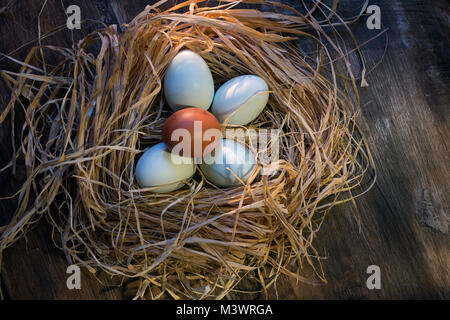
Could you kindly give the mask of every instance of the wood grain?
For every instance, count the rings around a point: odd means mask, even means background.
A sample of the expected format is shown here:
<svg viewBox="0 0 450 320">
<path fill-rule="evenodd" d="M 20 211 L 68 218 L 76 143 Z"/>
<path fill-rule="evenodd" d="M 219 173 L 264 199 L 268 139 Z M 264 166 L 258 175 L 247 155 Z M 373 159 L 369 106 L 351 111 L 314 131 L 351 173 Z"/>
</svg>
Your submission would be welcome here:
<svg viewBox="0 0 450 320">
<path fill-rule="evenodd" d="M 449 103 L 450 99 L 449 8 L 445 0 L 423 1 L 377 0 L 381 10 L 383 27 L 389 28 L 386 54 L 381 62 L 367 77 L 369 87 L 361 91 L 362 107 L 360 122 L 371 146 L 377 168 L 378 181 L 374 189 L 356 201 L 356 208 L 350 204 L 337 207 L 330 212 L 314 245 L 325 259 L 323 264 L 328 284 L 313 286 L 282 278 L 268 296 L 284 299 L 415 299 L 450 298 L 450 257 L 448 228 L 449 220 Z M 43 221 L 39 225 L 4 253 L 2 275 L 6 296 L 12 299 L 119 299 L 126 298 L 122 289 L 103 285 L 108 279 L 102 274 L 97 275 L 100 281 L 87 271 L 83 271 L 82 290 L 67 290 L 66 260 L 62 252 L 52 244 L 50 227 Z M 81 31 L 62 30 L 44 41 L 63 46 L 69 46 L 99 25 L 114 23 L 120 25 L 129 21 L 151 1 L 86 0 L 82 1 L 48 1 L 41 15 L 41 33 L 65 24 L 64 8 L 71 4 L 78 4 L 82 9 L 83 27 Z M 44 2 L 38 0 L 16 1 L 0 14 L 0 52 L 9 53 L 37 37 L 37 18 Z M 19 166 L 15 172 L 0 173 L 0 196 L 11 195 L 25 177 Z M 364 45 L 363 50 L 369 68 L 378 63 L 385 50 L 386 39 L 382 36 Z M 366 286 L 366 268 L 373 263 L 381 268 L 382 290 L 369 290 Z M 0 140 L 2 147 L 0 162 L 2 166 L 8 162 L 12 152 L 9 148 L 11 123 L 0 127 Z M 376 36 L 377 30 L 367 30 L 364 19 L 351 27 L 361 43 Z M 16 199 L 0 201 L 0 224 L 5 223 L 13 213 Z M 357 13 L 359 0 L 340 1 L 348 17 Z M 0 83 L 0 105 L 3 110 L 9 95 L 5 84 Z M 0 69 L 15 69 L 15 65 L 2 58 Z M 23 58 L 29 45 L 13 54 L 18 58 Z M 300 271 L 306 275 L 312 271 L 305 267 Z M 10 1 L 0 1 L 1 9 Z M 261 293 L 253 298 L 266 298 Z M 284 0 L 292 5 L 297 1 Z"/>
</svg>

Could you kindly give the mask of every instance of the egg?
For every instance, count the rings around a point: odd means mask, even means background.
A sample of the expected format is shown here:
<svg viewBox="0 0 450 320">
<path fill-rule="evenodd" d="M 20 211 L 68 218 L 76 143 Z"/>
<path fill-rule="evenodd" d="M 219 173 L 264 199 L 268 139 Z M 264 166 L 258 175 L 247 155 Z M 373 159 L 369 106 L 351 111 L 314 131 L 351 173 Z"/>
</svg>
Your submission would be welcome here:
<svg viewBox="0 0 450 320">
<path fill-rule="evenodd" d="M 218 145 L 222 137 L 221 126 L 213 114 L 205 110 L 197 108 L 186 108 L 173 113 L 164 123 L 162 131 L 162 138 L 164 142 L 173 153 L 182 156 L 199 158 L 212 152 Z"/>
<path fill-rule="evenodd" d="M 240 125 L 245 125 L 257 118 L 267 104 L 269 96 L 268 92 L 264 93 L 262 92 L 268 91 L 268 86 L 262 78 L 254 75 L 244 75 L 233 78 L 222 85 L 215 94 L 212 106 L 211 111 L 222 124 L 229 116 L 230 118 L 227 124 Z"/>
<path fill-rule="evenodd" d="M 210 70 L 208 66 L 201 56 L 194 52 L 189 50 L 183 50 L 176 55 L 170 63 L 167 69 L 164 80 L 164 89 L 166 100 L 172 110 L 176 111 L 186 107 L 195 107 L 207 110 L 212 102 L 214 95 L 214 81 Z"/>
<path fill-rule="evenodd" d="M 207 180 L 220 187 L 228 187 L 241 185 L 240 179 L 245 183 L 249 177 L 256 163 L 256 158 L 254 153 L 242 144 L 229 139 L 222 139 L 221 142 L 213 154 L 206 158 L 204 160 L 200 165 L 200 169 L 207 179 Z"/>
<path fill-rule="evenodd" d="M 165 193 L 173 191 L 183 186 L 185 181 L 191 178 L 195 172 L 195 166 L 191 158 L 184 158 L 173 154 L 169 152 L 165 144 L 161 142 L 147 149 L 137 162 L 135 173 L 136 179 L 140 186 L 144 188 L 151 187 L 155 187 L 151 192 L 160 193 Z"/>
</svg>

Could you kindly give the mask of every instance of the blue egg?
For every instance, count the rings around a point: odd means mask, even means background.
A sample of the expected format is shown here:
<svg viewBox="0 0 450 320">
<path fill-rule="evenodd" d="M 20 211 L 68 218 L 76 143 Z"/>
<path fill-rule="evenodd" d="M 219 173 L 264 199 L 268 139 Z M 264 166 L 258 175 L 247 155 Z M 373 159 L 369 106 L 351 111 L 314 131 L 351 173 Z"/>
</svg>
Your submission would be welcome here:
<svg viewBox="0 0 450 320">
<path fill-rule="evenodd" d="M 222 139 L 220 144 L 216 149 L 213 155 L 204 158 L 202 164 L 200 164 L 200 169 L 208 180 L 217 186 L 224 187 L 236 186 L 241 185 L 240 179 L 245 183 L 249 177 L 256 163 L 256 158 L 254 153 L 243 145 L 232 140 Z"/>
</svg>

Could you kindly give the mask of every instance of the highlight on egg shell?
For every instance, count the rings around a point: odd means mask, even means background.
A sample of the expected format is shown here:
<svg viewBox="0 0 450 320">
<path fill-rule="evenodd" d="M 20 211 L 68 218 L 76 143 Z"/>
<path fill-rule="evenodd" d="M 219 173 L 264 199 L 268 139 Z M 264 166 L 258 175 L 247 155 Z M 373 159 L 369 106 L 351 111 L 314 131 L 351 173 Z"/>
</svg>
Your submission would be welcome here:
<svg viewBox="0 0 450 320">
<path fill-rule="evenodd" d="M 205 110 L 197 108 L 186 108 L 173 113 L 165 122 L 162 131 L 162 139 L 172 153 L 180 156 L 187 157 L 201 158 L 206 155 L 211 153 L 218 145 L 222 137 L 221 126 L 213 114 Z"/>
<path fill-rule="evenodd" d="M 222 85 L 215 94 L 212 106 L 211 111 L 222 124 L 229 118 L 227 123 L 233 125 L 245 125 L 257 118 L 267 104 L 269 98 L 268 87 L 267 83 L 260 77 L 253 75 L 244 75 L 233 78 Z"/>
<path fill-rule="evenodd" d="M 147 149 L 137 162 L 135 173 L 136 179 L 140 186 L 144 188 L 155 187 L 151 192 L 158 193 L 167 193 L 178 189 L 184 185 L 185 181 L 191 178 L 195 172 L 195 166 L 191 158 L 183 158 L 172 154 L 167 148 L 165 144 L 161 142 Z"/>
<path fill-rule="evenodd" d="M 212 102 L 214 95 L 214 81 L 210 70 L 207 64 L 201 56 L 190 50 L 183 50 L 176 55 L 170 63 L 167 69 L 164 79 L 164 91 L 167 102 L 173 111 L 177 111 L 183 108 L 190 107 L 194 107 L 204 109 L 208 109 Z"/>
<path fill-rule="evenodd" d="M 256 155 L 242 144 L 233 140 L 227 139 L 222 139 L 220 144 L 216 149 L 214 153 L 204 159 L 203 163 L 200 164 L 200 169 L 206 178 L 207 180 L 220 187 L 225 187 L 238 186 L 242 184 L 240 180 L 246 183 L 256 164 Z"/>
</svg>

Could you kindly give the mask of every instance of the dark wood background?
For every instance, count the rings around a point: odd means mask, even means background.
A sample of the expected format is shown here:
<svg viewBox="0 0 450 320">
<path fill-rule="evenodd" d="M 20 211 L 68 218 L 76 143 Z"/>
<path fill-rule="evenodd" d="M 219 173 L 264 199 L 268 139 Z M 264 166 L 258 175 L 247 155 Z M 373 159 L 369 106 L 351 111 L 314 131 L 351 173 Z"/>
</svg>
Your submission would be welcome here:
<svg viewBox="0 0 450 320">
<path fill-rule="evenodd" d="M 328 215 L 315 245 L 321 254 L 328 258 L 322 262 L 329 283 L 318 286 L 295 282 L 285 277 L 277 285 L 278 297 L 282 299 L 408 299 L 450 298 L 449 196 L 449 108 L 450 94 L 449 5 L 447 0 L 381 0 L 369 2 L 380 6 L 383 28 L 389 28 L 387 50 L 382 62 L 368 75 L 369 88 L 361 90 L 362 103 L 361 124 L 371 146 L 378 172 L 376 187 L 357 201 L 360 220 L 360 228 L 355 218 L 355 210 L 350 204 L 337 207 Z M 122 288 L 106 286 L 107 277 L 83 271 L 81 290 L 67 290 L 66 285 L 66 261 L 64 255 L 51 243 L 51 228 L 43 221 L 23 238 L 4 252 L 1 274 L 3 294 L 8 299 L 121 299 L 129 297 Z M 129 21 L 148 4 L 154 2 L 149 0 L 70 0 L 23 0 L 19 1 L 0 0 L 0 46 L 0 51 L 23 59 L 38 34 L 38 17 L 41 10 L 40 22 L 42 35 L 59 26 L 64 26 L 66 21 L 65 8 L 72 4 L 80 5 L 83 22 L 82 30 L 70 32 L 66 28 L 43 41 L 62 46 L 68 46 L 102 24 L 121 24 Z M 0 174 L 0 197 L 11 195 L 25 178 L 20 166 L 16 173 L 4 172 Z M 370 68 L 378 63 L 385 50 L 386 38 L 382 36 L 362 48 Z M 10 142 L 10 122 L 0 127 L 0 166 L 5 165 L 11 157 Z M 369 290 L 366 286 L 366 268 L 373 263 L 381 268 L 381 290 Z M 0 204 L 0 225 L 6 223 L 13 213 L 17 199 L 1 199 Z M 351 27 L 358 39 L 365 42 L 380 31 L 366 29 L 365 19 Z M 362 0 L 341 0 L 348 17 L 358 13 Z M 3 110 L 9 98 L 9 93 L 3 80 L 0 84 L 0 110 Z M 0 69 L 14 70 L 18 67 L 0 56 Z M 285 3 L 296 4 L 295 0 L 284 0 Z M 265 298 L 259 294 L 254 298 Z"/>
</svg>

